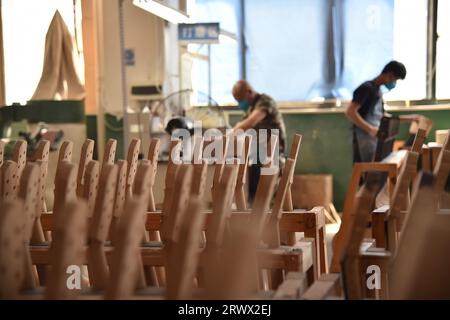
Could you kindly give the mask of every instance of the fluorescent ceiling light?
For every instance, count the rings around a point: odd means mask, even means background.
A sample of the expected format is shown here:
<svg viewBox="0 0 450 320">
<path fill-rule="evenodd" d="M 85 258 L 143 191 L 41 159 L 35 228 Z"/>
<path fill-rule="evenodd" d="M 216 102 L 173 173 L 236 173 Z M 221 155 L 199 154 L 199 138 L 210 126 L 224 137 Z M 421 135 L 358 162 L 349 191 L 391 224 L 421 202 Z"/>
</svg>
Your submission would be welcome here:
<svg viewBox="0 0 450 320">
<path fill-rule="evenodd" d="M 219 40 L 221 43 L 232 42 L 237 42 L 237 38 L 236 34 L 233 33 L 225 30 L 224 29 L 220 29 Z"/>
<path fill-rule="evenodd" d="M 133 0 L 133 4 L 138 7 L 157 16 L 174 24 L 184 23 L 188 23 L 190 19 L 186 14 L 180 11 L 166 5 L 159 1 L 153 0 Z"/>
</svg>

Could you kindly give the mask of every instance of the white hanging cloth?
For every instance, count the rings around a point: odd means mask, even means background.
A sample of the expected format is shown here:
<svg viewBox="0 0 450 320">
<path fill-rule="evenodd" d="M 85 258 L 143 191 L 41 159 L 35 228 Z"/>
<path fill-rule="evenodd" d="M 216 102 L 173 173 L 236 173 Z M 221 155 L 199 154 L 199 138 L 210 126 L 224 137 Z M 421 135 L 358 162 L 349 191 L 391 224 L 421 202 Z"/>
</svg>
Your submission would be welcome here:
<svg viewBox="0 0 450 320">
<path fill-rule="evenodd" d="M 78 75 L 76 66 L 78 58 L 74 49 L 74 41 L 59 11 L 56 11 L 54 16 L 51 22 L 46 36 L 44 62 L 42 75 L 36 90 L 31 100 L 82 100 L 85 96 L 85 89 Z"/>
</svg>

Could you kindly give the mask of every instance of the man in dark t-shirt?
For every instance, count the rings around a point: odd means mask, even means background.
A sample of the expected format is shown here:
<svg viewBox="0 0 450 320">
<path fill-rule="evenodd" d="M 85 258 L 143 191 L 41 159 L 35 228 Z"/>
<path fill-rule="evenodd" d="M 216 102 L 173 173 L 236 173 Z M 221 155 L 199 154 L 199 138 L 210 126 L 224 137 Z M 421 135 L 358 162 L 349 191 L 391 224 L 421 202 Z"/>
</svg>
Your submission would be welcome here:
<svg viewBox="0 0 450 320">
<path fill-rule="evenodd" d="M 373 80 L 364 82 L 354 91 L 352 101 L 346 111 L 346 116 L 353 124 L 353 162 L 369 162 L 373 161 L 376 148 L 378 129 L 382 118 L 385 114 L 383 103 L 382 94 L 380 88 L 383 84 L 389 90 L 394 89 L 398 80 L 406 78 L 406 68 L 402 63 L 395 61 L 390 61 L 384 68 L 381 74 Z M 402 115 L 399 120 L 407 122 L 420 121 L 421 115 Z"/>
<path fill-rule="evenodd" d="M 283 167 L 286 138 L 286 132 L 284 122 L 275 102 L 269 95 L 257 93 L 247 81 L 240 80 L 233 86 L 233 95 L 238 103 L 239 107 L 244 113 L 243 119 L 234 126 L 235 131 L 239 129 L 246 131 L 249 129 L 253 129 L 257 132 L 258 148 L 267 146 L 267 143 L 270 139 L 271 129 L 277 130 L 279 141 L 279 147 L 281 167 Z M 249 169 L 249 199 L 251 203 L 255 195 L 261 171 L 261 164 L 258 156 L 258 163 L 253 164 Z M 267 141 L 259 141 L 259 129 L 267 130 Z"/>
</svg>

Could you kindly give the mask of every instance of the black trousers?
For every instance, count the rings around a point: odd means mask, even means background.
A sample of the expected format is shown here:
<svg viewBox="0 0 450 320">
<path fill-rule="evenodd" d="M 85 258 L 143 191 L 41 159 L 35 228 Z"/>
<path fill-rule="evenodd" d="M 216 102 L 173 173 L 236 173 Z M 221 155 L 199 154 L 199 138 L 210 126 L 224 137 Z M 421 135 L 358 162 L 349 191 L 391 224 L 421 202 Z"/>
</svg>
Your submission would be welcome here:
<svg viewBox="0 0 450 320">
<path fill-rule="evenodd" d="M 248 200 L 251 206 L 251 204 L 252 204 L 256 194 L 259 181 L 260 180 L 261 172 L 263 166 L 260 164 L 252 164 L 248 169 Z M 285 165 L 285 160 L 286 162 L 284 155 L 281 155 L 279 160 L 280 160 L 279 164 L 280 168 L 279 173 L 279 178 L 281 178 L 283 170 Z"/>
<path fill-rule="evenodd" d="M 259 164 L 252 164 L 248 169 L 248 200 L 250 204 L 252 204 L 255 197 L 257 188 L 261 174 L 261 165 Z"/>
</svg>

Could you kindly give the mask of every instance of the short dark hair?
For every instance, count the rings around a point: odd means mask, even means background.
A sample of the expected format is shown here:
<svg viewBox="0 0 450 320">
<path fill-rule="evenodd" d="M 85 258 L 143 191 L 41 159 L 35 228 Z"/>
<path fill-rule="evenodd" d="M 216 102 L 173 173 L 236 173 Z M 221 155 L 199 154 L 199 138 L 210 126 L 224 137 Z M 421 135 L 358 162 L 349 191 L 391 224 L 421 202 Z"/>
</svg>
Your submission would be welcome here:
<svg viewBox="0 0 450 320">
<path fill-rule="evenodd" d="M 385 74 L 391 72 L 395 75 L 394 76 L 399 78 L 403 80 L 404 79 L 405 79 L 407 72 L 405 67 L 404 64 L 394 60 L 394 61 L 389 62 L 384 68 L 382 72 L 382 74 Z"/>
</svg>

